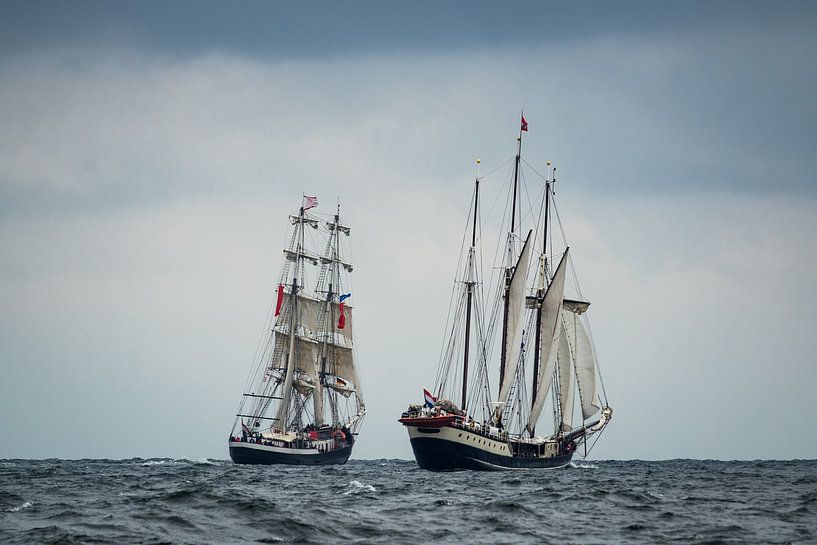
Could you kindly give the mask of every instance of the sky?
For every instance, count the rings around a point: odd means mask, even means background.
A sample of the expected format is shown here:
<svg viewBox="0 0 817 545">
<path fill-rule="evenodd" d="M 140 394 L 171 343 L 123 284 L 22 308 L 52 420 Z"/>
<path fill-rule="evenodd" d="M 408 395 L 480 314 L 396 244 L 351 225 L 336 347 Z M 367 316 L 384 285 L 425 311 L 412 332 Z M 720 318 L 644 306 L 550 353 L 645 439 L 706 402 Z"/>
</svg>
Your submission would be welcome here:
<svg viewBox="0 0 817 545">
<path fill-rule="evenodd" d="M 513 158 L 521 109 L 530 125 L 522 154 L 538 170 L 550 159 L 559 168 L 557 198 L 584 293 L 592 302 L 590 320 L 614 419 L 591 454 L 594 459 L 701 459 L 817 458 L 812 399 L 817 386 L 817 213 L 817 6 L 807 2 L 570 3 L 495 2 L 240 2 L 34 2 L 0 2 L 0 437 L 0 458 L 227 457 L 226 440 L 275 288 L 288 221 L 304 193 L 318 195 L 325 214 L 339 198 L 352 232 L 356 341 L 368 411 L 353 457 L 411 459 L 408 437 L 396 419 L 435 379 L 448 302 L 478 157 L 487 172 Z"/>
</svg>

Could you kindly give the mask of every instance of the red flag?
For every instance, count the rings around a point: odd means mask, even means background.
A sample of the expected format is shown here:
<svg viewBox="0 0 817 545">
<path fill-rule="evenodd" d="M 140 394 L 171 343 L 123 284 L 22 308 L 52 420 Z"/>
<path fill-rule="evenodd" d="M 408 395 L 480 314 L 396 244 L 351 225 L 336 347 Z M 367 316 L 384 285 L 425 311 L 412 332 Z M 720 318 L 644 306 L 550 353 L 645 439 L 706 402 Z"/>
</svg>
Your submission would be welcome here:
<svg viewBox="0 0 817 545">
<path fill-rule="evenodd" d="M 280 313 L 283 302 L 284 288 L 284 284 L 279 284 L 278 289 L 277 300 L 275 314 L 276 318 Z"/>
<path fill-rule="evenodd" d="M 338 329 L 344 329 L 345 325 L 344 303 L 345 302 L 340 302 L 339 306 L 340 314 L 337 326 Z"/>
<path fill-rule="evenodd" d="M 526 133 L 528 130 L 528 124 L 524 117 L 524 115 L 522 115 L 521 120 L 521 131 L 525 131 Z"/>
</svg>

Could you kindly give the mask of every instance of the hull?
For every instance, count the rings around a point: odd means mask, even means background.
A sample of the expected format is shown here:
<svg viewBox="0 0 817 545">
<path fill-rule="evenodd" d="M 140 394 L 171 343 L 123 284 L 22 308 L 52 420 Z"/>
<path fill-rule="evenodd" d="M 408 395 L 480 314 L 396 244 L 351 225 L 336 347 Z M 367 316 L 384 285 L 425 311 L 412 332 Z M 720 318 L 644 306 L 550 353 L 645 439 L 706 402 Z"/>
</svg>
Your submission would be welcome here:
<svg viewBox="0 0 817 545">
<path fill-rule="evenodd" d="M 255 464 L 270 465 L 277 464 L 314 466 L 315 465 L 343 465 L 351 455 L 352 449 L 351 445 L 326 452 L 321 452 L 313 448 L 285 448 L 235 441 L 229 441 L 229 453 L 233 462 L 237 464 Z"/>
<path fill-rule="evenodd" d="M 435 471 L 480 470 L 494 471 L 528 469 L 553 469 L 567 466 L 572 458 L 573 452 L 550 456 L 526 456 L 514 455 L 508 443 L 496 440 L 481 434 L 453 427 L 433 428 L 422 428 L 407 426 L 410 439 L 415 458 L 420 468 Z"/>
<path fill-rule="evenodd" d="M 413 417 L 404 417 L 399 419 L 398 421 L 406 426 L 429 428 L 438 428 L 446 426 L 457 421 L 459 417 L 452 415 L 445 416 Z"/>
</svg>

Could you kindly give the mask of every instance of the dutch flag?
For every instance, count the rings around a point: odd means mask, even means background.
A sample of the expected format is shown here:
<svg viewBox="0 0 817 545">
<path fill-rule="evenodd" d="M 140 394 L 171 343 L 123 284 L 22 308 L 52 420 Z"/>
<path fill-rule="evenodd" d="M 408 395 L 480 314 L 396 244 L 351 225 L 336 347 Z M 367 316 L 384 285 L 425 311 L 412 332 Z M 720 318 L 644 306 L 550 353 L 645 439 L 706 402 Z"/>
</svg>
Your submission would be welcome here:
<svg viewBox="0 0 817 545">
<path fill-rule="evenodd" d="M 423 389 L 424 395 L 425 406 L 429 408 L 433 408 L 436 401 L 436 397 L 431 394 L 427 389 Z"/>
</svg>

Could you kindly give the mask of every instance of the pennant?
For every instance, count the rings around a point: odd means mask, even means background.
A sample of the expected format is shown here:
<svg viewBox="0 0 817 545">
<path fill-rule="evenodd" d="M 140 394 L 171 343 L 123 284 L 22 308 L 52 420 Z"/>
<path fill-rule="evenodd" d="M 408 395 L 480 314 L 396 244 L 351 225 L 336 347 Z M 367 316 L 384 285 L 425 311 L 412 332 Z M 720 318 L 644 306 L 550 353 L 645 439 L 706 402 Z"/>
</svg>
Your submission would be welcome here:
<svg viewBox="0 0 817 545">
<path fill-rule="evenodd" d="M 341 386 L 347 386 L 347 382 L 341 378 L 340 377 L 336 377 L 336 383 Z"/>
<path fill-rule="evenodd" d="M 277 294 L 277 300 L 275 314 L 276 317 L 279 316 L 282 305 L 283 304 L 284 286 L 283 284 L 279 284 Z"/>
<path fill-rule="evenodd" d="M 343 294 L 339 296 L 339 302 L 342 302 L 349 298 L 352 294 L 350 293 L 346 293 L 348 294 Z"/>
<path fill-rule="evenodd" d="M 430 393 L 427 389 L 423 389 L 425 406 L 429 408 L 433 408 L 435 403 L 436 403 L 437 398 Z"/>
<path fill-rule="evenodd" d="M 524 117 L 524 114 L 522 114 L 521 119 L 521 131 L 523 131 L 527 132 L 528 130 L 528 124 Z"/>
<path fill-rule="evenodd" d="M 315 207 L 319 204 L 316 196 L 303 196 L 303 210 L 305 211 Z"/>
</svg>

